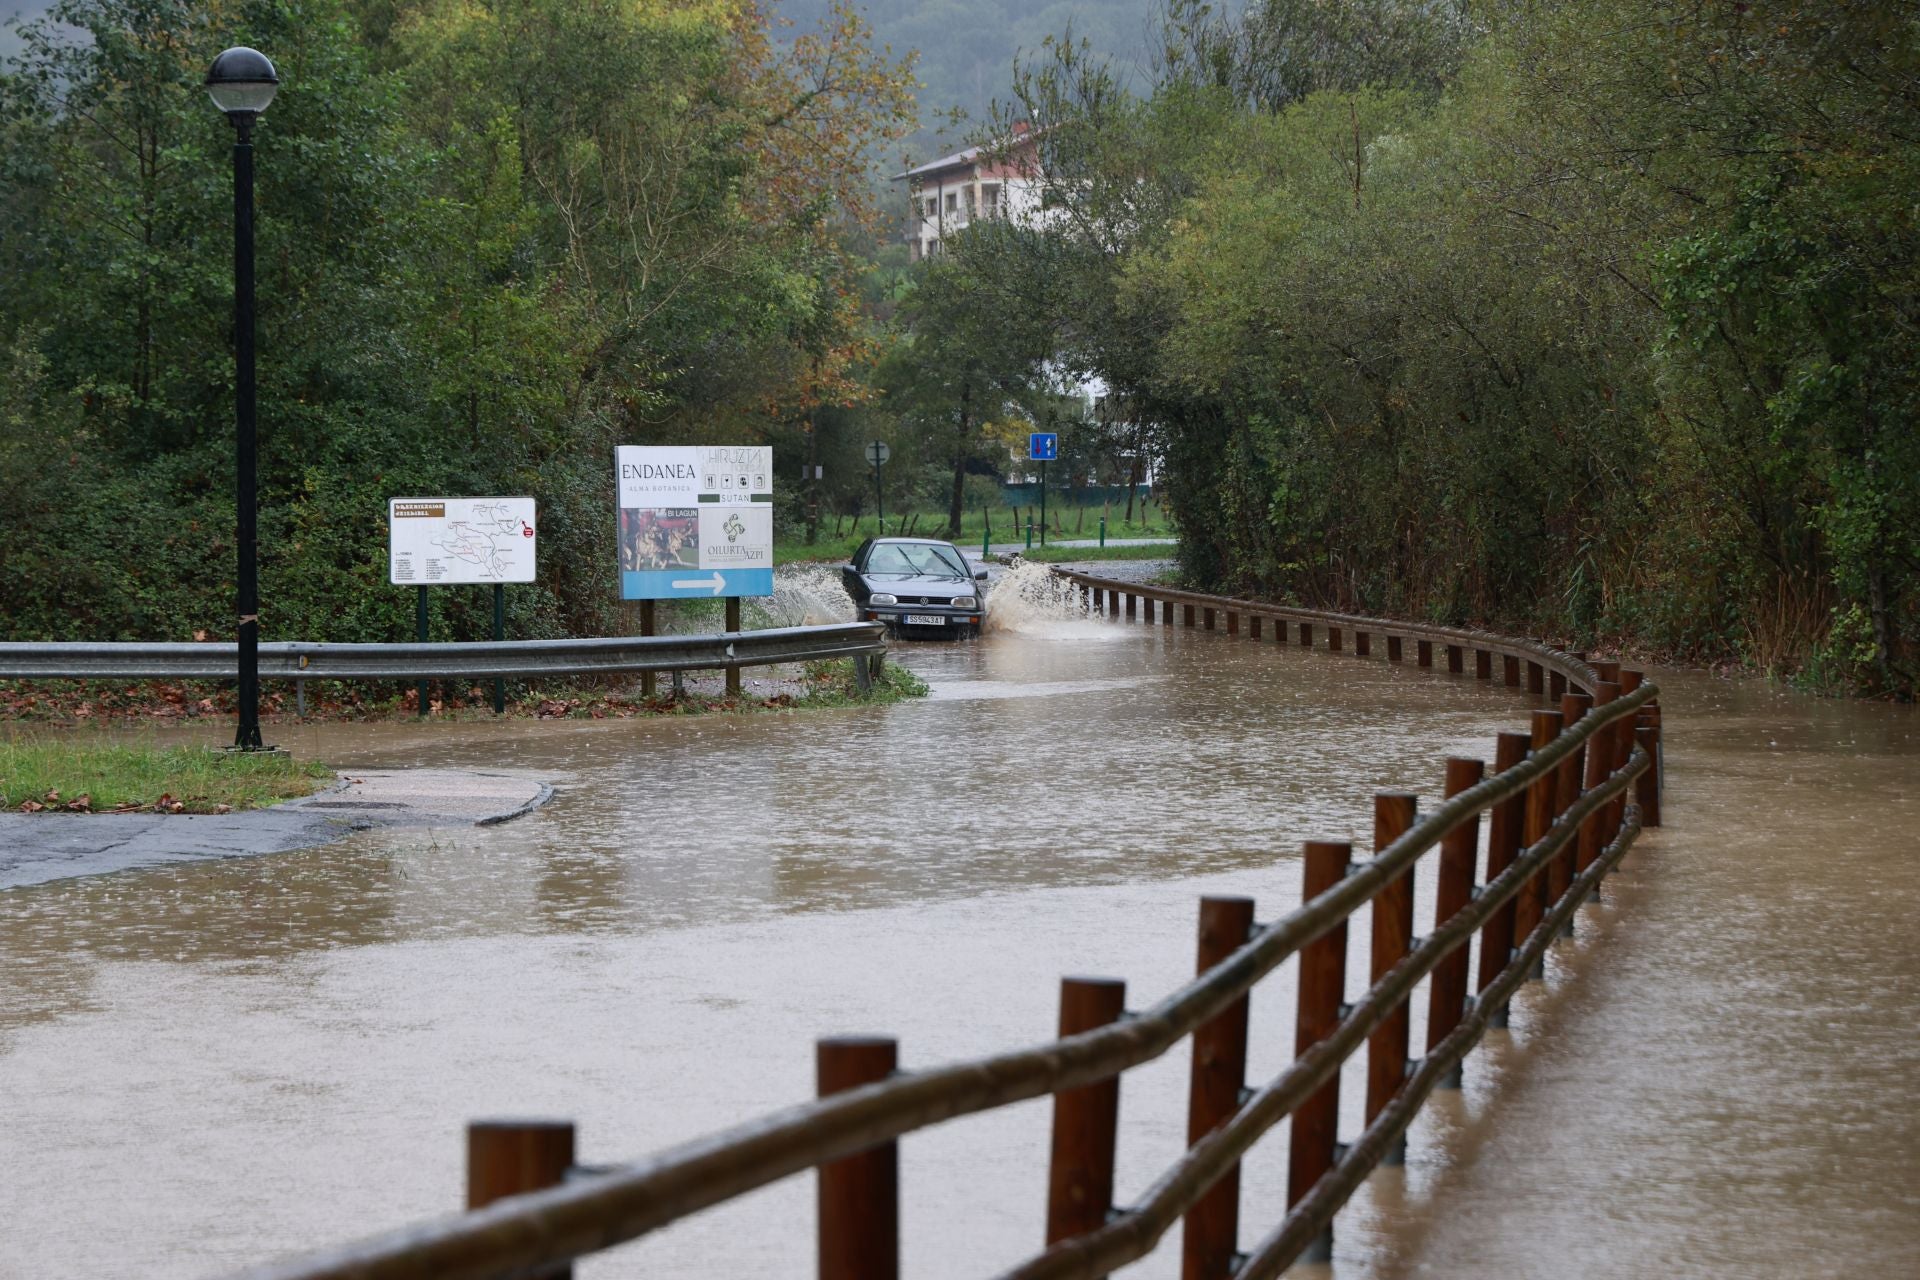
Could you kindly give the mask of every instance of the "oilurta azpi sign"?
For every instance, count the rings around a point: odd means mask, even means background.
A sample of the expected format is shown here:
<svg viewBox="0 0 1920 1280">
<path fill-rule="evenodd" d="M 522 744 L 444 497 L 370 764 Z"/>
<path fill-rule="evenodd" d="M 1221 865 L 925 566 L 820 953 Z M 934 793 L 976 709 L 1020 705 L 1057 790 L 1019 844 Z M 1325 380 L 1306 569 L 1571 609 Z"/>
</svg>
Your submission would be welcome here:
<svg viewBox="0 0 1920 1280">
<path fill-rule="evenodd" d="M 618 446 L 616 450 L 621 598 L 626 600 L 766 596 L 773 593 L 772 450 L 763 446 Z"/>
<path fill-rule="evenodd" d="M 390 552 L 389 573 L 392 584 L 411 586 L 521 583 L 535 580 L 536 531 L 535 500 L 530 497 L 428 498 L 390 498 L 389 509 Z"/>
</svg>

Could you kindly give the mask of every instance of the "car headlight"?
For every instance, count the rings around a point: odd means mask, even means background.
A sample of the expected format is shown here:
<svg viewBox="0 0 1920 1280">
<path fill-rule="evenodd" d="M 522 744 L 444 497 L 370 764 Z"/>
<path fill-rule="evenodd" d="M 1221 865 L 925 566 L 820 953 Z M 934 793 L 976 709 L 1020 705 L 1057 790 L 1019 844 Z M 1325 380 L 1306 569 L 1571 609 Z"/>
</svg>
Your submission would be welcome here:
<svg viewBox="0 0 1920 1280">
<path fill-rule="evenodd" d="M 877 605 L 892 605 L 898 603 L 896 595 L 876 592 L 869 595 L 869 603 Z"/>
<path fill-rule="evenodd" d="M 970 610 L 978 607 L 978 599 L 973 596 L 955 597 L 951 602 L 952 606 L 956 608 Z"/>
</svg>

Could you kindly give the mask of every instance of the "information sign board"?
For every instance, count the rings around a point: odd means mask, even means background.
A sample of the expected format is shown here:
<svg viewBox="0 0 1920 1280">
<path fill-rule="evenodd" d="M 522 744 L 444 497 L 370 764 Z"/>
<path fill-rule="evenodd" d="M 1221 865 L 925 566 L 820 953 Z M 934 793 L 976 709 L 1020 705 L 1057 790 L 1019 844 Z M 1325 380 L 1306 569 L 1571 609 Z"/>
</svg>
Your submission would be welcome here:
<svg viewBox="0 0 1920 1280">
<path fill-rule="evenodd" d="M 412 586 L 523 583 L 535 580 L 536 541 L 535 500 L 530 497 L 431 498 L 390 498 L 389 509 L 390 552 L 389 575 L 391 584 Z"/>
<path fill-rule="evenodd" d="M 762 446 L 617 446 L 616 451 L 621 598 L 631 600 L 772 595 L 773 589 L 772 450 Z"/>
<path fill-rule="evenodd" d="M 1030 460 L 1048 461 L 1057 459 L 1058 441 L 1058 434 L 1050 432 L 1030 433 Z"/>
</svg>

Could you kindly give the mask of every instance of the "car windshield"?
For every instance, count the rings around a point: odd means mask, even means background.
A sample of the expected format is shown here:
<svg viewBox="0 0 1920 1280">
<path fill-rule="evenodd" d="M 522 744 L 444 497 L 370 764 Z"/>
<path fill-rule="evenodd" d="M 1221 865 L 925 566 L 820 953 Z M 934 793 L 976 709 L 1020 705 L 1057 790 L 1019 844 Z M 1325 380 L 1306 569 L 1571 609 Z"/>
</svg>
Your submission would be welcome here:
<svg viewBox="0 0 1920 1280">
<path fill-rule="evenodd" d="M 891 574 L 962 578 L 970 577 L 959 555 L 952 547 L 942 544 L 877 544 L 869 553 L 865 571 L 870 574 L 883 575 Z"/>
</svg>

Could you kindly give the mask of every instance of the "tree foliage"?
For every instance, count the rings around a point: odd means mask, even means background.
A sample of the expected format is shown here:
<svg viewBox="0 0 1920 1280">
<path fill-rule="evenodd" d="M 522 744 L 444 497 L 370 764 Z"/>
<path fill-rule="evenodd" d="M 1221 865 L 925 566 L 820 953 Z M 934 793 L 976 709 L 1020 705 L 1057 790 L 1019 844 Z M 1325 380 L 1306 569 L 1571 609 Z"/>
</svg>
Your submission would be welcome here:
<svg viewBox="0 0 1920 1280">
<path fill-rule="evenodd" d="M 1799 671 L 1811 681 L 1911 696 L 1920 626 L 1920 454 L 1915 431 L 1915 154 L 1920 56 L 1914 5 L 1726 6 L 1688 0 L 1598 0 L 1460 10 L 1394 0 L 1262 1 L 1237 18 L 1182 3 L 1169 10 L 1161 75 L 1149 95 L 1129 95 L 1080 44 L 1062 40 L 1023 67 L 1009 114 L 1035 117 L 1059 216 L 1010 275 L 1052 299 L 1068 357 L 1140 406 L 1159 434 L 1190 573 L 1207 584 L 1347 607 L 1550 630 L 1589 643 L 1621 639 L 1674 654 Z"/>
</svg>

